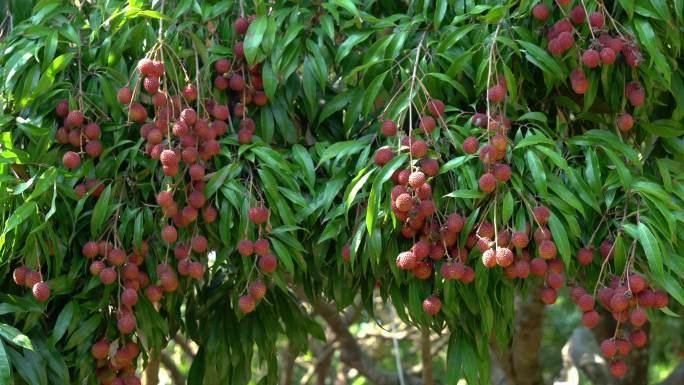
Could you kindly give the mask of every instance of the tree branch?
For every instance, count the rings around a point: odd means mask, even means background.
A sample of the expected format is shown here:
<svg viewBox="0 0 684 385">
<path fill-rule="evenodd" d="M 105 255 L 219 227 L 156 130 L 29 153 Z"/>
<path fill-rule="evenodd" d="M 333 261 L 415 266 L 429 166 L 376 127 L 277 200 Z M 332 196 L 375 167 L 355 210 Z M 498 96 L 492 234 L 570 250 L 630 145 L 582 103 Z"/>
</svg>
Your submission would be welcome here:
<svg viewBox="0 0 684 385">
<path fill-rule="evenodd" d="M 421 329 L 421 358 L 422 362 L 423 384 L 426 385 L 433 385 L 434 381 L 433 376 L 433 367 L 431 347 L 430 333 L 429 329 Z"/>
<path fill-rule="evenodd" d="M 185 377 L 176 365 L 172 358 L 167 354 L 162 352 L 160 355 L 160 360 L 164 367 L 169 371 L 174 384 L 177 385 L 185 385 Z"/>
<path fill-rule="evenodd" d="M 594 336 L 590 330 L 584 327 L 578 327 L 572 333 L 570 338 L 562 349 L 563 365 L 563 372 L 560 379 L 554 382 L 554 385 L 579 385 L 579 370 L 585 373 L 592 383 L 604 385 L 617 385 L 618 381 L 614 377 L 609 374 L 605 361 L 600 353 L 598 345 Z"/>
</svg>

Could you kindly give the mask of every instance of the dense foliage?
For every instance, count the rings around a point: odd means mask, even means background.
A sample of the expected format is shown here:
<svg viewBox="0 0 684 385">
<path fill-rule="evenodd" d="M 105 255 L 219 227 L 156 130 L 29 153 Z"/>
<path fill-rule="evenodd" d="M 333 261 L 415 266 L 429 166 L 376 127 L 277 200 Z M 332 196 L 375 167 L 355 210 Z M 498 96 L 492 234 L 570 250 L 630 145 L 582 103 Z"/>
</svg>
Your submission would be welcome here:
<svg viewBox="0 0 684 385">
<path fill-rule="evenodd" d="M 469 384 L 488 384 L 490 340 L 506 346 L 515 310 L 514 290 L 542 282 L 542 301 L 552 304 L 560 287 L 568 285 L 588 327 L 597 323 L 599 302 L 621 322 L 614 338 L 601 343 L 615 376 L 625 372 L 619 356 L 646 343 L 642 323 L 684 303 L 684 239 L 676 228 L 684 219 L 684 83 L 681 65 L 683 12 L 681 1 L 562 1 L 540 5 L 528 1 L 486 2 L 441 0 L 417 2 L 359 0 L 254 2 L 180 0 L 78 1 L 9 1 L 1 44 L 2 104 L 0 150 L 2 235 L 0 241 L 0 382 L 22 384 L 137 383 L 132 373 L 180 331 L 201 346 L 188 376 L 189 384 L 244 383 L 251 379 L 253 357 L 265 366 L 262 383 L 276 383 L 275 339 L 284 334 L 295 348 L 305 348 L 308 335 L 326 338 L 299 298 L 331 297 L 341 308 L 360 296 L 371 312 L 374 294 L 391 301 L 404 321 L 439 332 L 449 327 L 446 383 L 465 376 Z"/>
</svg>

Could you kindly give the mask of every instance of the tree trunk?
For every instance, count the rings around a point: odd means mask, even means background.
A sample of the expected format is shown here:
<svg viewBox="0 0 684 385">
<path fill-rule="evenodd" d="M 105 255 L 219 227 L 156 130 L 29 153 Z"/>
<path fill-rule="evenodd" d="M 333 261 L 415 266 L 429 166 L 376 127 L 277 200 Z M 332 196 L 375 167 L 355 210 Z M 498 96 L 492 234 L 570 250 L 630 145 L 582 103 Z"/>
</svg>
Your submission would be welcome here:
<svg viewBox="0 0 684 385">
<path fill-rule="evenodd" d="M 143 377 L 143 385 L 158 385 L 159 381 L 159 372 L 160 362 L 158 354 L 151 352 L 149 358 L 147 367 L 145 369 Z"/>
<path fill-rule="evenodd" d="M 423 385 L 433 385 L 434 381 L 433 376 L 433 368 L 431 346 L 430 333 L 429 329 L 422 329 L 421 332 L 421 355 L 422 365 L 423 381 Z"/>
</svg>

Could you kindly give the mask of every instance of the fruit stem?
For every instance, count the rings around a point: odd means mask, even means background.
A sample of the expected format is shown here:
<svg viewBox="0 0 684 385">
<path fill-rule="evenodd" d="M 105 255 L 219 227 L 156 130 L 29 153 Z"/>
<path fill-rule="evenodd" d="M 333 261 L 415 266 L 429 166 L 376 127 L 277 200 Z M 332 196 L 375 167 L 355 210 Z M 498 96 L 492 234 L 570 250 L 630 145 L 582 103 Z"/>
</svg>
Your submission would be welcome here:
<svg viewBox="0 0 684 385">
<path fill-rule="evenodd" d="M 593 40 L 597 39 L 596 38 L 593 31 L 589 17 L 589 16 L 584 0 L 581 0 L 581 4 L 583 8 L 585 14 L 585 18 L 591 34 Z"/>
<path fill-rule="evenodd" d="M 413 159 L 411 149 L 413 142 L 412 136 L 413 124 L 412 117 L 413 93 L 416 77 L 417 68 L 419 63 L 420 55 L 420 51 L 426 34 L 424 31 L 416 48 L 415 62 L 413 67 L 409 89 L 409 98 L 410 102 L 408 107 L 409 121 L 409 159 L 410 157 L 409 167 L 412 167 Z M 403 383 L 403 379 L 401 382 Z"/>
</svg>

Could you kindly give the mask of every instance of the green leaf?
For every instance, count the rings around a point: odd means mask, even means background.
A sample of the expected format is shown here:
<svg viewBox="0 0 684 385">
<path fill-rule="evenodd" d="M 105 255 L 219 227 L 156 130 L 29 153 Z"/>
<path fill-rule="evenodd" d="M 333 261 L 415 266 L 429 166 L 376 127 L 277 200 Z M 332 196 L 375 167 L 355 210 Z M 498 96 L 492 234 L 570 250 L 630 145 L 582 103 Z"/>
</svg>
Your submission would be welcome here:
<svg viewBox="0 0 684 385">
<path fill-rule="evenodd" d="M 10 380 L 11 372 L 9 360 L 5 348 L 4 343 L 0 339 L 0 384 L 11 384 Z"/>
<path fill-rule="evenodd" d="M 488 195 L 481 191 L 477 190 L 458 190 L 447 194 L 443 196 L 446 197 L 466 199 L 477 199 L 485 197 L 486 195 Z"/>
<path fill-rule="evenodd" d="M 31 350 L 33 350 L 33 347 L 29 338 L 20 331 L 12 326 L 0 322 L 0 335 L 7 341 L 15 345 Z"/>
<path fill-rule="evenodd" d="M 102 193 L 98 199 L 93 210 L 91 221 L 91 234 L 96 240 L 100 233 L 101 229 L 108 217 L 109 211 L 109 205 L 110 201 L 111 189 L 112 185 L 110 183 Z"/>
<path fill-rule="evenodd" d="M 649 268 L 659 282 L 662 282 L 665 276 L 663 264 L 663 260 L 661 250 L 658 241 L 649 228 L 644 223 L 639 222 L 636 226 L 629 224 L 624 225 L 625 231 L 632 237 L 638 240 L 645 252 Z"/>
<path fill-rule="evenodd" d="M 72 301 L 67 304 L 62 310 L 59 315 L 55 324 L 52 335 L 52 339 L 54 343 L 58 342 L 62 337 L 66 331 L 68 326 L 73 318 L 74 310 L 74 302 Z"/>
<path fill-rule="evenodd" d="M 355 16 L 358 17 L 360 16 L 359 12 L 356 6 L 352 0 L 333 0 L 332 2 L 337 5 L 343 8 Z"/>
<path fill-rule="evenodd" d="M 268 15 L 259 15 L 249 26 L 244 41 L 244 55 L 250 65 L 253 64 L 257 54 L 258 49 L 261 43 L 268 24 Z"/>
<path fill-rule="evenodd" d="M 672 120 L 667 119 L 663 119 L 652 122 L 646 122 L 639 124 L 648 131 L 655 135 L 662 137 L 678 137 L 684 135 L 684 125 L 680 122 Z"/>
<path fill-rule="evenodd" d="M 537 193 L 545 197 L 547 196 L 547 184 L 546 173 L 543 165 L 537 156 L 532 150 L 528 150 L 525 155 L 527 163 L 530 169 L 530 171 Z"/>
<path fill-rule="evenodd" d="M 364 41 L 373 34 L 373 31 L 367 31 L 363 32 L 359 32 L 351 34 L 339 47 L 335 56 L 335 62 L 339 64 L 343 58 L 344 59 L 347 56 L 354 46 Z"/>
<path fill-rule="evenodd" d="M 553 240 L 557 247 L 558 253 L 561 257 L 565 265 L 565 266 L 569 266 L 572 258 L 570 244 L 567 236 L 568 232 L 565 228 L 560 220 L 557 215 L 553 214 L 549 217 L 548 223 L 550 231 L 553 235 Z"/>
<path fill-rule="evenodd" d="M 524 49 L 527 59 L 547 74 L 555 78 L 559 81 L 563 81 L 566 77 L 565 72 L 555 60 L 551 57 L 547 51 L 532 43 L 522 40 L 516 40 L 517 43 L 521 45 Z"/>
<path fill-rule="evenodd" d="M 28 201 L 30 202 L 25 202 L 13 212 L 11 216 L 6 220 L 5 227 L 2 233 L 3 235 L 7 233 L 12 230 L 20 224 L 25 222 L 29 217 L 35 213 L 37 206 L 34 201 Z"/>
<path fill-rule="evenodd" d="M 66 345 L 65 349 L 70 349 L 85 342 L 87 340 L 91 338 L 94 332 L 100 324 L 102 320 L 102 316 L 98 314 L 92 316 L 84 322 L 80 324 L 76 330 L 70 337 Z"/>
<path fill-rule="evenodd" d="M 434 31 L 438 31 L 446 13 L 447 7 L 448 5 L 447 0 L 437 0 L 436 7 L 435 5 L 434 22 Z"/>
<path fill-rule="evenodd" d="M 452 159 L 448 161 L 440 167 L 439 172 L 440 175 L 448 172 L 463 165 L 469 160 L 474 158 L 476 156 L 470 155 L 463 155 L 465 156 L 460 156 Z"/>
<path fill-rule="evenodd" d="M 229 175 L 233 174 L 237 169 L 239 165 L 232 163 L 223 167 L 214 174 L 208 181 L 204 190 L 205 197 L 210 198 L 225 181 Z"/>
</svg>

